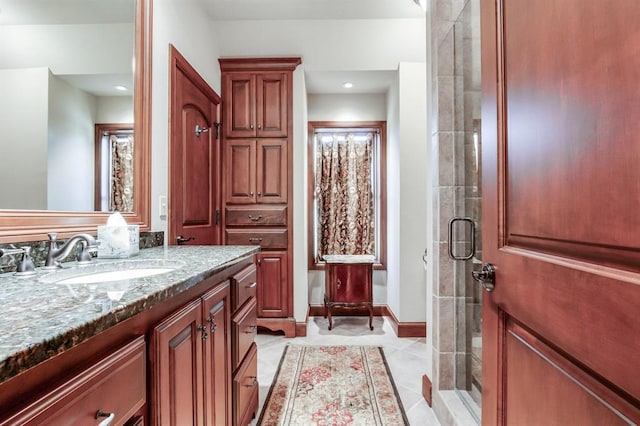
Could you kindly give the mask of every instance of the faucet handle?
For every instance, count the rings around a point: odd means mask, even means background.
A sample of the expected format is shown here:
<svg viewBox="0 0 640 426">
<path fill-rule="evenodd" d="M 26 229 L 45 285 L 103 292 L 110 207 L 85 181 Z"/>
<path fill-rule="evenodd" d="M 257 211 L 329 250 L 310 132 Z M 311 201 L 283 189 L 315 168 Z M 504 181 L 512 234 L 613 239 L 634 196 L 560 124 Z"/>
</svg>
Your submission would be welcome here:
<svg viewBox="0 0 640 426">
<path fill-rule="evenodd" d="M 59 234 L 55 233 L 49 233 L 47 234 L 49 238 L 49 239 L 51 242 L 55 242 L 57 239 L 57 235 Z"/>
<path fill-rule="evenodd" d="M 17 249 L 0 249 L 0 257 L 6 255 L 12 255 L 23 254 L 22 260 L 18 264 L 16 268 L 16 273 L 22 275 L 30 275 L 35 274 L 35 265 L 30 255 L 32 247 L 28 246 L 24 246 Z"/>
</svg>

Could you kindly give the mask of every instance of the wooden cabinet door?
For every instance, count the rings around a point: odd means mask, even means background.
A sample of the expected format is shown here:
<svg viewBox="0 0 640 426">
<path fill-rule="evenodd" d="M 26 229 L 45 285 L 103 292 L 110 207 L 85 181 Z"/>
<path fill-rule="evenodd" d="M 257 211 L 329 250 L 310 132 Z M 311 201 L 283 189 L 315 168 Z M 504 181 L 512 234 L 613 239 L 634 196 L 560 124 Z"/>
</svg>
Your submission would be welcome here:
<svg viewBox="0 0 640 426">
<path fill-rule="evenodd" d="M 227 203 L 236 204 L 251 204 L 256 202 L 255 186 L 256 178 L 256 141 L 244 139 L 235 140 L 227 139 L 225 143 L 225 197 Z"/>
<path fill-rule="evenodd" d="M 258 279 L 257 290 L 258 305 L 257 310 L 259 317 L 269 317 L 273 318 L 286 317 L 289 315 L 288 291 L 286 275 L 287 275 L 287 252 L 262 252 L 257 255 L 257 275 Z"/>
<path fill-rule="evenodd" d="M 640 142 L 640 87 L 638 80 L 640 65 L 640 1 L 617 0 L 604 10 L 602 3 L 579 0 L 482 0 L 482 66 L 483 260 L 495 266 L 494 288 L 483 293 L 483 333 L 482 424 L 490 425 L 611 425 L 640 423 L 640 244 L 637 233 L 640 228 Z"/>
<path fill-rule="evenodd" d="M 230 286 L 227 282 L 218 286 L 203 296 L 203 321 L 208 337 L 204 342 L 204 376 L 205 380 L 204 387 L 205 425 L 225 426 L 230 424 L 231 414 L 231 369 L 230 296 Z"/>
<path fill-rule="evenodd" d="M 261 137 L 286 137 L 288 132 L 288 112 L 287 108 L 288 90 L 288 79 L 286 73 L 266 73 L 256 75 L 256 116 L 257 120 L 256 127 L 256 136 Z"/>
<path fill-rule="evenodd" d="M 337 264 L 329 266 L 331 270 L 331 285 L 332 301 L 339 303 L 354 303 L 371 302 L 371 265 L 351 264 Z"/>
<path fill-rule="evenodd" d="M 224 132 L 226 137 L 237 138 L 243 138 L 252 137 L 256 135 L 255 117 L 256 103 L 255 75 L 251 73 L 233 73 L 224 75 L 223 90 L 225 98 L 224 115 Z"/>
<path fill-rule="evenodd" d="M 153 425 L 203 425 L 203 360 L 202 333 L 197 327 L 201 325 L 202 313 L 202 305 L 199 298 L 176 312 L 154 328 L 152 334 L 152 393 L 153 397 L 151 410 Z"/>
<path fill-rule="evenodd" d="M 287 146 L 287 139 L 268 140 L 258 140 L 256 149 L 257 159 L 256 179 L 257 199 L 258 203 L 287 203 L 287 173 L 288 169 Z"/>
</svg>

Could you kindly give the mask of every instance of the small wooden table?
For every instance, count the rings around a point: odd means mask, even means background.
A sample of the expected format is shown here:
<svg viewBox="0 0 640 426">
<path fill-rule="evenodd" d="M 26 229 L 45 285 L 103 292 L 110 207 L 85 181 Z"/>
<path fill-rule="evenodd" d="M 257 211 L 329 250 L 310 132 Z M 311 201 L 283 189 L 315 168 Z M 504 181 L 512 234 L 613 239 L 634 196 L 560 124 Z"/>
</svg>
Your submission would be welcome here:
<svg viewBox="0 0 640 426">
<path fill-rule="evenodd" d="M 369 327 L 373 331 L 372 286 L 372 278 L 373 264 L 375 260 L 374 256 L 368 255 L 326 255 L 322 257 L 326 261 L 325 276 L 324 315 L 329 321 L 328 329 L 331 330 L 333 326 L 332 319 L 332 307 L 355 308 L 367 308 L 369 313 Z"/>
</svg>

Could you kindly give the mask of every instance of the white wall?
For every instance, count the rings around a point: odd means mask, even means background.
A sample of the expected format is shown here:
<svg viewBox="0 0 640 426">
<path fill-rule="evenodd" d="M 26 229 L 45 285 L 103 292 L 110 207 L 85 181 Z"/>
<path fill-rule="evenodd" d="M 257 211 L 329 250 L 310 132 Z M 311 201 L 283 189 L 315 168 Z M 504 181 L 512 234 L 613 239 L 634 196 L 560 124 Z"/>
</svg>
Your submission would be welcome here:
<svg viewBox="0 0 640 426">
<path fill-rule="evenodd" d="M 400 322 L 426 322 L 426 278 L 421 257 L 427 245 L 427 180 L 428 166 L 426 110 L 426 63 L 400 63 L 397 85 L 389 93 L 388 101 L 389 109 L 388 120 L 390 124 L 390 143 L 388 147 L 388 248 L 388 304 Z"/>
<path fill-rule="evenodd" d="M 47 137 L 48 107 L 47 96 L 49 72 L 47 68 L 33 68 L 16 70 L 0 70 L 0 91 L 3 100 L 0 104 L 0 144 L 2 151 L 0 158 L 0 169 L 3 176 L 10 181 L 0 185 L 0 207 L 10 209 L 47 209 L 47 186 L 46 182 L 47 166 Z"/>
<path fill-rule="evenodd" d="M 308 104 L 308 121 L 386 121 L 386 94 L 351 94 L 347 95 L 329 94 L 309 94 L 307 98 Z M 310 305 L 322 305 L 323 301 L 325 277 L 324 271 L 309 270 L 308 275 L 308 296 Z M 374 271 L 373 282 L 373 301 L 375 305 L 383 305 L 387 303 L 386 276 L 386 271 Z M 306 180 L 308 172 L 306 160 L 302 171 Z M 303 261 L 305 266 L 307 261 L 306 255 L 303 260 L 296 258 L 296 262 Z M 304 228 L 305 238 L 308 241 L 306 228 Z M 295 180 L 299 180 L 303 177 L 296 175 Z M 305 199 L 309 196 L 306 190 Z M 306 213 L 307 208 L 305 203 L 304 209 Z"/>
<path fill-rule="evenodd" d="M 101 96 L 96 98 L 96 123 L 117 123 L 121 124 L 132 123 L 134 122 L 134 112 L 133 107 L 134 103 L 133 96 Z"/>
<path fill-rule="evenodd" d="M 208 18 L 199 0 L 155 0 L 153 4 L 153 31 L 152 92 L 153 99 L 152 116 L 152 147 L 151 226 L 153 231 L 163 231 L 166 227 L 166 221 L 159 218 L 159 196 L 168 194 L 168 156 L 169 96 L 170 85 L 169 80 L 169 43 L 173 44 L 177 49 L 219 95 L 220 93 L 220 72 L 217 60 L 220 55 L 218 47 L 218 40 L 213 30 L 214 25 Z"/>
<path fill-rule="evenodd" d="M 395 70 L 400 61 L 424 62 L 425 58 L 424 43 L 425 21 L 420 19 L 389 20 L 385 19 L 353 19 L 349 20 L 275 20 L 215 21 L 215 31 L 220 42 L 220 53 L 225 56 L 238 56 L 301 55 L 306 70 Z M 313 56 L 305 57 L 305 52 L 313 51 Z"/>
<path fill-rule="evenodd" d="M 426 63 L 401 63 L 399 68 L 400 82 L 399 98 L 400 102 L 400 133 L 401 137 L 400 160 L 401 167 L 400 174 L 401 188 L 400 192 L 401 220 L 400 225 L 401 253 L 400 262 L 402 291 L 401 292 L 399 320 L 403 322 L 424 322 L 426 318 L 426 279 L 422 260 L 422 256 L 427 245 L 427 204 L 429 164 L 427 127 L 426 82 Z"/>
<path fill-rule="evenodd" d="M 308 291 L 308 279 L 306 261 L 308 254 L 307 236 L 308 216 L 307 212 L 308 182 L 306 171 L 307 157 L 307 119 L 308 109 L 304 71 L 304 65 L 299 65 L 293 74 L 293 136 L 292 140 L 293 152 L 293 228 L 294 262 L 293 269 L 294 277 L 293 281 L 294 295 L 294 316 L 297 322 L 302 322 L 306 320 L 307 309 L 309 304 Z"/>
<path fill-rule="evenodd" d="M 70 85 L 65 81 L 49 73 L 48 107 L 48 166 L 47 171 L 48 201 L 47 206 L 49 210 L 94 211 L 94 153 L 95 149 L 94 132 L 96 105 L 96 97 Z"/>
<path fill-rule="evenodd" d="M 54 74 L 65 75 L 104 73 L 123 74 L 131 74 L 134 43 L 133 23 L 126 24 L 68 25 L 34 25 L 2 26 L 3 47 L 0 57 L 0 68 L 22 68 L 48 66 Z"/>
</svg>

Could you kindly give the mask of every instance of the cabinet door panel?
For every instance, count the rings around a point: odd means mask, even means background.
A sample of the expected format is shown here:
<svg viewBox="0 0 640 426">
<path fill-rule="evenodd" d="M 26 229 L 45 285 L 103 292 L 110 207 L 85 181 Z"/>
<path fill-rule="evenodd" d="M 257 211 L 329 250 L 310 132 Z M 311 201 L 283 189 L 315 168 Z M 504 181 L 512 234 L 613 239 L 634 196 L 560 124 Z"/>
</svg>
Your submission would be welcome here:
<svg viewBox="0 0 640 426">
<path fill-rule="evenodd" d="M 257 105 L 257 137 L 286 137 L 288 128 L 288 116 L 287 105 L 288 81 L 286 73 L 276 73 L 272 74 L 258 74 L 256 82 L 257 98 L 256 107 Z"/>
<path fill-rule="evenodd" d="M 257 200 L 261 203 L 287 203 L 287 141 L 283 139 L 281 140 L 258 140 L 257 145 Z"/>
<path fill-rule="evenodd" d="M 230 423 L 231 409 L 231 385 L 230 330 L 228 325 L 230 316 L 230 286 L 228 281 L 218 286 L 203 296 L 203 314 L 208 336 L 204 343 L 205 411 L 205 425 L 225 426 Z"/>
<path fill-rule="evenodd" d="M 188 304 L 154 328 L 152 336 L 153 350 L 153 358 L 155 366 L 152 389 L 154 393 L 152 412 L 155 416 L 153 423 L 159 425 L 179 425 L 186 424 L 203 425 L 202 410 L 203 391 L 202 387 L 203 363 L 202 335 L 198 328 L 201 318 L 201 303 L 199 299 Z"/>
<path fill-rule="evenodd" d="M 225 134 L 228 137 L 250 137 L 255 136 L 255 78 L 253 74 L 247 73 L 236 73 L 232 75 L 225 75 L 224 80 L 224 93 L 226 105 L 225 110 L 224 124 Z"/>
<path fill-rule="evenodd" d="M 225 142 L 226 198 L 226 202 L 240 204 L 255 203 L 256 199 L 255 192 L 256 164 L 255 157 L 255 140 L 228 140 Z"/>
<path fill-rule="evenodd" d="M 274 318 L 285 317 L 289 315 L 288 299 L 287 272 L 287 252 L 263 252 L 257 255 L 258 263 L 258 317 L 270 317 Z"/>
<path fill-rule="evenodd" d="M 348 264 L 332 265 L 335 283 L 333 288 L 334 296 L 333 301 L 343 303 L 354 303 L 367 302 L 371 301 L 370 287 L 370 265 Z"/>
</svg>

